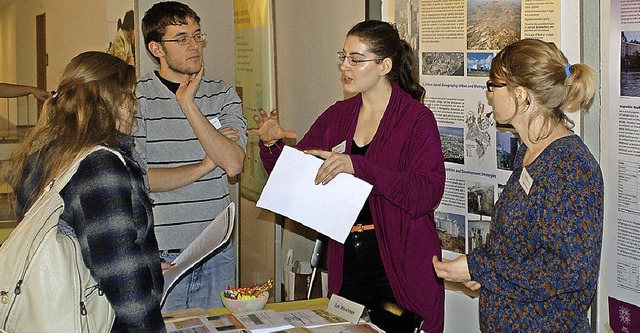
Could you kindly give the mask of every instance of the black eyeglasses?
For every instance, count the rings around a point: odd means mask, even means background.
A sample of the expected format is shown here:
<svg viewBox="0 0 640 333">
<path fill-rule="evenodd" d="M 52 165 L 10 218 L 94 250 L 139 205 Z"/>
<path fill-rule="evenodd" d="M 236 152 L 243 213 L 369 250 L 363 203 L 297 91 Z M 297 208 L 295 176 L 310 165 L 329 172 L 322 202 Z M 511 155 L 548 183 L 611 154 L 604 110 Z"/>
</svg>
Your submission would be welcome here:
<svg viewBox="0 0 640 333">
<path fill-rule="evenodd" d="M 174 42 L 182 46 L 189 44 L 191 39 L 193 38 L 195 42 L 199 43 L 204 41 L 206 38 L 207 34 L 205 33 L 197 33 L 192 36 L 182 36 L 178 38 L 174 39 L 166 40 L 162 40 L 159 42 Z"/>
<path fill-rule="evenodd" d="M 383 60 L 383 58 L 369 59 L 356 59 L 351 56 L 347 56 L 345 52 L 343 51 L 339 51 L 337 52 L 338 56 L 338 59 L 342 64 L 346 58 L 348 63 L 348 64 L 352 66 L 355 66 L 359 64 L 359 63 L 368 62 L 374 61 L 378 63 Z"/>
<path fill-rule="evenodd" d="M 486 82 L 487 91 L 489 92 L 493 92 L 494 88 L 506 87 L 508 85 L 505 83 L 493 83 L 492 81 L 488 80 Z"/>
</svg>

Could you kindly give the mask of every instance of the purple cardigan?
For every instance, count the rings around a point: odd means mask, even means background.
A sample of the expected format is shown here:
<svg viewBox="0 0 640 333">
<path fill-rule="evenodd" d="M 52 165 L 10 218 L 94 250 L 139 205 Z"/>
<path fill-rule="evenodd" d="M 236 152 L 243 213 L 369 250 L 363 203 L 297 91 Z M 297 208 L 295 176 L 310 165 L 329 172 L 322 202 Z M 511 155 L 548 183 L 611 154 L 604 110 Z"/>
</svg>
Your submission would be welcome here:
<svg viewBox="0 0 640 333">
<path fill-rule="evenodd" d="M 432 112 L 394 83 L 390 101 L 376 133 L 365 156 L 351 155 L 356 177 L 374 185 L 368 198 L 383 263 L 395 297 L 400 305 L 420 315 L 425 321 L 423 329 L 428 332 L 442 332 L 444 323 L 444 283 L 436 275 L 432 267 L 431 258 L 435 255 L 441 258 L 441 246 L 434 223 L 434 212 L 443 195 L 445 179 L 444 162 L 438 128 Z M 346 152 L 350 152 L 362 99 L 359 94 L 349 99 L 337 102 L 326 110 L 314 123 L 297 146 L 298 149 L 321 149 L 329 151 L 341 142 L 346 141 Z M 343 276 L 343 244 L 330 240 L 328 251 L 329 293 L 339 293 Z M 266 170 L 270 173 L 283 147 L 282 139 L 274 146 L 267 148 L 261 145 L 260 155 Z"/>
</svg>

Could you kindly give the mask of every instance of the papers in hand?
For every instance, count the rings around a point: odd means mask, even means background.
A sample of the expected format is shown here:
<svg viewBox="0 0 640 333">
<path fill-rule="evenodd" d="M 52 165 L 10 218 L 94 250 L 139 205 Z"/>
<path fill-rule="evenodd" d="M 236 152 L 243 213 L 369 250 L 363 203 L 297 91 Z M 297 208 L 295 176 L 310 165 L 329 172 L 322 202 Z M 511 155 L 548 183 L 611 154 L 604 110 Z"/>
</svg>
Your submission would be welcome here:
<svg viewBox="0 0 640 333">
<path fill-rule="evenodd" d="M 164 289 L 161 304 L 163 304 L 169 291 L 184 274 L 191 268 L 205 259 L 206 257 L 228 241 L 232 232 L 235 218 L 235 206 L 232 201 L 187 248 L 173 261 L 174 268 L 164 273 Z"/>
<path fill-rule="evenodd" d="M 271 173 L 256 205 L 287 217 L 313 229 L 341 243 L 345 241 L 373 186 L 349 174 L 340 173 L 326 185 L 315 185 L 314 180 L 323 160 L 311 155 L 306 154 L 296 149 L 285 146 Z"/>
</svg>

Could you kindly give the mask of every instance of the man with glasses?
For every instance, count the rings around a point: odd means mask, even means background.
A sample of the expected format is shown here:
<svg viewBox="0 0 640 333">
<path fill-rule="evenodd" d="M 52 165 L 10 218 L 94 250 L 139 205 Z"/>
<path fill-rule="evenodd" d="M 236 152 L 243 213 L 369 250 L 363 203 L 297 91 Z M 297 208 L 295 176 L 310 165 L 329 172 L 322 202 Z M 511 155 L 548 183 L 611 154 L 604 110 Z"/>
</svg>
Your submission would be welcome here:
<svg viewBox="0 0 640 333">
<path fill-rule="evenodd" d="M 136 148 L 148 169 L 148 184 L 154 204 L 155 231 L 164 269 L 171 269 L 170 264 L 209 224 L 230 202 L 227 176 L 234 177 L 242 171 L 246 142 L 246 120 L 242 114 L 241 101 L 233 88 L 222 81 L 203 78 L 203 43 L 207 35 L 201 30 L 198 15 L 185 4 L 169 1 L 154 4 L 146 13 L 142 21 L 142 29 L 145 45 L 159 66 L 159 70 L 149 73 L 140 80 L 137 87 L 139 106 L 138 125 L 135 130 Z M 209 308 L 222 306 L 219 295 L 228 285 L 235 285 L 235 267 L 233 246 L 226 244 L 201 266 L 182 279 L 168 295 L 162 311 L 171 311 L 193 307 Z"/>
</svg>

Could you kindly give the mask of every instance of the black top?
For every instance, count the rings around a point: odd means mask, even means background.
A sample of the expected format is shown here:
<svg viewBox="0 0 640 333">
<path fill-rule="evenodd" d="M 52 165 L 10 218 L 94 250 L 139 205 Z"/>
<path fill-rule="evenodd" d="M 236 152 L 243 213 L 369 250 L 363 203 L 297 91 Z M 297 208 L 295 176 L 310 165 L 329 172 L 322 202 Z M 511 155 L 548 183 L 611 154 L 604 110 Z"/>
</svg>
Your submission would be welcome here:
<svg viewBox="0 0 640 333">
<path fill-rule="evenodd" d="M 365 200 L 364 205 L 358 216 L 354 225 L 361 224 L 365 225 L 369 224 L 373 224 L 371 211 L 368 200 Z M 364 145 L 363 147 L 359 147 L 354 139 L 350 152 L 352 155 L 356 155 L 365 156 L 366 152 L 369 148 L 369 144 Z"/>
</svg>

